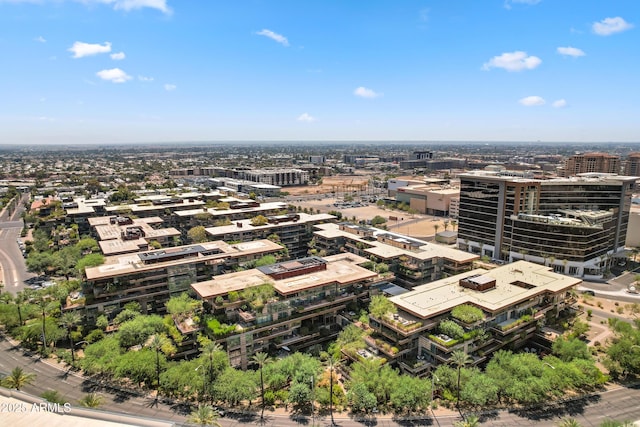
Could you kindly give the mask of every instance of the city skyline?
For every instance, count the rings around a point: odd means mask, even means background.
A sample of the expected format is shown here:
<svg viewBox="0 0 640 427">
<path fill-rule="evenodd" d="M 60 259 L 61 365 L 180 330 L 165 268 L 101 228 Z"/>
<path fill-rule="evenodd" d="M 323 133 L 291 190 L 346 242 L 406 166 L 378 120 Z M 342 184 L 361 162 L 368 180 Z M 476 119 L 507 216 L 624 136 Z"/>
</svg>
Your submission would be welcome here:
<svg viewBox="0 0 640 427">
<path fill-rule="evenodd" d="M 637 18 L 640 6 L 631 1 L 597 1 L 501 0 L 482 2 L 387 1 L 302 3 L 293 1 L 186 4 L 170 0 L 0 0 L 0 45 L 8 59 L 1 85 L 6 100 L 0 108 L 0 145 L 282 140 L 507 141 L 640 142 L 635 72 L 639 58 L 631 53 L 638 40 Z"/>
</svg>

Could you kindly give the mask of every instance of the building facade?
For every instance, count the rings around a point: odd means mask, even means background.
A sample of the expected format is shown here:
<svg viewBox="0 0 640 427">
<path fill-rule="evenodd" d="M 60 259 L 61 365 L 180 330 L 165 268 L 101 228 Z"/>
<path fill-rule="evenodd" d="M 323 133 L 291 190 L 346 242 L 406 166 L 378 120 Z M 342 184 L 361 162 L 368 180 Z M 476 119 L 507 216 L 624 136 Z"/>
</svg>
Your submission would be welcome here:
<svg viewBox="0 0 640 427">
<path fill-rule="evenodd" d="M 614 257 L 623 254 L 629 219 L 632 191 L 636 178 L 607 174 L 587 174 L 567 179 L 541 180 L 505 177 L 499 173 L 462 173 L 458 224 L 458 244 L 461 249 L 502 261 L 521 259 L 552 265 L 555 271 L 586 278 L 601 278 Z"/>
</svg>

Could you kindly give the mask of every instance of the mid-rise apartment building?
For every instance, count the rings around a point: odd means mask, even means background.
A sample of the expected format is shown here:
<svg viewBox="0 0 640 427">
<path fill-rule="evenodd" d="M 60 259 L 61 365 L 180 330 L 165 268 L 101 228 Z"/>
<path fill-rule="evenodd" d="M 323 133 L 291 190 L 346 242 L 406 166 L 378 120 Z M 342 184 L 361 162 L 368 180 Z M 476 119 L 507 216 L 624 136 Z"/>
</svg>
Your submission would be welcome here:
<svg viewBox="0 0 640 427">
<path fill-rule="evenodd" d="M 85 272 L 86 278 L 82 289 L 83 299 L 81 305 L 77 301 L 68 308 L 83 309 L 88 317 L 96 317 L 98 313 L 117 313 L 128 301 L 137 301 L 141 306 L 144 313 L 162 313 L 165 309 L 164 305 L 169 298 L 190 290 L 190 284 L 208 280 L 213 276 L 231 271 L 237 266 L 253 261 L 265 255 L 278 253 L 282 250 L 281 246 L 268 240 L 259 240 L 250 242 L 233 244 L 217 241 L 107 257 L 103 265 L 86 268 Z"/>
<path fill-rule="evenodd" d="M 423 241 L 372 227 L 365 227 L 348 223 L 328 223 L 317 225 L 314 234 L 312 246 L 320 253 L 331 255 L 342 252 L 349 252 L 375 261 L 379 263 L 385 263 L 395 275 L 395 282 L 402 286 L 410 288 L 419 284 L 426 283 L 451 275 L 470 270 L 473 266 L 473 262 L 480 257 L 475 254 L 444 246 Z"/>
<path fill-rule="evenodd" d="M 522 259 L 552 265 L 555 271 L 580 277 L 601 278 L 613 257 L 620 255 L 624 250 L 629 218 L 632 191 L 636 178 L 609 174 L 585 174 L 576 177 L 545 180 L 505 177 L 497 173 L 478 172 L 460 175 L 461 184 L 458 232 L 458 245 L 462 249 L 504 261 Z"/>
<path fill-rule="evenodd" d="M 539 322 L 544 323 L 545 318 L 556 318 L 559 312 L 575 303 L 576 299 L 571 292 L 582 280 L 552 272 L 551 268 L 524 261 L 517 262 L 490 270 L 477 269 L 416 287 L 412 290 L 389 298 L 396 308 L 396 312 L 380 317 L 369 315 L 373 334 L 364 339 L 368 347 L 364 355 L 375 354 L 383 355 L 386 360 L 410 375 L 423 376 L 439 365 L 451 363 L 452 351 L 461 350 L 471 357 L 473 366 L 488 360 L 496 350 L 519 348 L 540 332 Z M 446 335 L 444 322 L 455 322 L 460 332 L 459 336 Z M 472 317 L 463 316 L 455 309 L 462 306 L 472 308 L 478 314 Z M 363 355 L 347 354 L 351 358 L 357 359 Z"/>
<path fill-rule="evenodd" d="M 92 229 L 92 236 L 96 238 L 103 254 L 109 256 L 149 250 L 151 244 L 156 241 L 161 247 L 176 246 L 180 241 L 181 232 L 174 228 L 164 228 L 158 227 L 164 222 L 160 217 L 132 218 L 128 216 L 104 216 L 89 218 L 88 222 Z"/>
<path fill-rule="evenodd" d="M 265 239 L 274 234 L 278 236 L 280 242 L 287 248 L 290 258 L 299 258 L 307 256 L 315 225 L 330 222 L 335 222 L 336 218 L 328 214 L 289 213 L 289 214 L 270 216 L 266 217 L 267 223 L 260 225 L 253 225 L 251 219 L 236 221 L 232 225 L 213 227 L 207 227 L 206 230 L 211 239 L 232 242 L 245 242 L 260 239 Z"/>
<path fill-rule="evenodd" d="M 219 340 L 226 348 L 232 365 L 247 368 L 252 356 L 258 351 L 294 351 L 327 341 L 335 338 L 342 328 L 339 316 L 351 305 L 364 304 L 368 301 L 370 288 L 389 279 L 358 265 L 368 260 L 352 254 L 339 254 L 327 257 L 307 257 L 249 270 L 214 277 L 210 280 L 190 285 L 200 298 L 210 303 L 214 311 L 225 324 L 236 325 L 236 329 Z M 251 294 L 250 290 L 262 287 L 260 292 Z"/>
</svg>

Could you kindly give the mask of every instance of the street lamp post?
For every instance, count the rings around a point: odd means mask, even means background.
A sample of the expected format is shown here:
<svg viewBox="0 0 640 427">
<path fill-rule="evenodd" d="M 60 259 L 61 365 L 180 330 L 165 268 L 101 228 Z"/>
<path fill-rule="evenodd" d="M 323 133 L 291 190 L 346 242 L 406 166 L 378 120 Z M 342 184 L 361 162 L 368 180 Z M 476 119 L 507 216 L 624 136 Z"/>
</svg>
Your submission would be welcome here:
<svg viewBox="0 0 640 427">
<path fill-rule="evenodd" d="M 314 427 L 315 427 L 315 418 L 314 403 L 315 399 L 314 384 L 314 378 L 315 377 L 311 376 L 311 390 L 312 396 L 311 405 L 312 425 Z"/>
<path fill-rule="evenodd" d="M 205 393 L 205 385 L 206 387 L 205 378 L 206 371 L 207 370 L 203 369 L 202 374 L 202 395 L 204 399 Z M 201 368 L 203 368 L 203 365 L 199 365 L 196 369 L 195 367 L 195 372 L 196 372 Z"/>
<path fill-rule="evenodd" d="M 435 415 L 433 404 L 434 397 L 435 381 L 439 381 L 439 378 L 432 371 L 432 381 L 431 394 L 430 405 L 432 413 L 435 421 L 439 424 Z"/>
</svg>

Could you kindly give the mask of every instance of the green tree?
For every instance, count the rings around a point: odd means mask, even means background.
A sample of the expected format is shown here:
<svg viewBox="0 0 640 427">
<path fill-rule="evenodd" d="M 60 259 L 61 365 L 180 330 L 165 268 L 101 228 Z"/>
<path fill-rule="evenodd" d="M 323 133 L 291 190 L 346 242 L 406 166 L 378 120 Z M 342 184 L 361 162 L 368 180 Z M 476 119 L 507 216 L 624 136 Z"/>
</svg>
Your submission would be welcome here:
<svg viewBox="0 0 640 427">
<path fill-rule="evenodd" d="M 427 408 L 430 402 L 431 390 L 431 384 L 426 380 L 406 375 L 400 375 L 398 379 L 397 384 L 390 397 L 390 404 L 400 413 L 404 412 L 411 413 L 419 410 L 422 408 Z"/>
<path fill-rule="evenodd" d="M 216 397 L 232 406 L 238 406 L 240 402 L 253 400 L 256 396 L 257 385 L 254 372 L 250 371 L 241 371 L 229 367 L 223 371 L 214 385 Z"/>
<path fill-rule="evenodd" d="M 386 315 L 397 313 L 397 307 L 383 295 L 374 295 L 371 299 L 369 306 L 369 311 L 370 315 L 380 320 L 382 320 Z M 380 330 L 382 330 L 382 323 L 380 322 Z"/>
<path fill-rule="evenodd" d="M 208 236 L 205 227 L 200 225 L 193 227 L 187 231 L 187 236 L 192 243 L 203 243 L 208 241 Z"/>
<path fill-rule="evenodd" d="M 264 386 L 263 369 L 266 364 L 270 361 L 268 355 L 263 352 L 257 352 L 252 358 L 253 362 L 257 364 L 258 366 L 260 377 L 261 402 L 261 414 L 260 419 L 263 420 L 264 418 L 264 411 L 265 405 L 264 394 L 265 396 Z"/>
<path fill-rule="evenodd" d="M 31 384 L 35 379 L 36 375 L 32 373 L 26 373 L 22 367 L 15 367 L 8 376 L 3 379 L 3 385 L 9 388 L 15 388 L 16 390 L 20 390 L 20 388 L 28 384 Z"/>
<path fill-rule="evenodd" d="M 165 304 L 168 313 L 172 315 L 181 315 L 194 312 L 202 307 L 202 302 L 189 297 L 189 295 L 185 292 L 184 292 L 178 296 L 171 297 Z"/>
<path fill-rule="evenodd" d="M 77 262 L 76 266 L 76 270 L 83 276 L 86 268 L 98 266 L 103 264 L 105 260 L 104 255 L 96 253 L 92 253 L 84 256 Z"/>
<path fill-rule="evenodd" d="M 333 408 L 334 390 L 333 383 L 334 370 L 340 366 L 341 362 L 340 358 L 333 356 L 335 355 L 327 354 L 326 357 L 326 364 L 329 369 L 329 379 L 330 383 L 329 396 L 329 407 L 331 426 L 335 425 L 333 414 Z"/>
<path fill-rule="evenodd" d="M 76 312 L 65 312 L 60 318 L 59 322 L 62 327 L 67 333 L 67 340 L 69 340 L 72 359 L 72 365 L 75 365 L 75 358 L 74 343 L 72 333 L 81 320 L 81 316 Z"/>
<path fill-rule="evenodd" d="M 304 408 L 310 405 L 312 401 L 313 394 L 309 383 L 294 381 L 289 390 L 288 399 L 291 404 L 298 408 Z"/>
<path fill-rule="evenodd" d="M 268 224 L 268 220 L 265 216 L 261 215 L 259 215 L 251 219 L 250 224 L 253 226 L 262 226 Z"/>
<path fill-rule="evenodd" d="M 354 412 L 369 412 L 375 408 L 377 404 L 377 401 L 375 395 L 369 391 L 366 385 L 361 383 L 357 383 L 352 387 L 348 390 L 347 397 L 348 401 L 351 407 Z"/>
<path fill-rule="evenodd" d="M 451 355 L 451 362 L 456 366 L 457 372 L 457 390 L 456 407 L 460 408 L 459 407 L 460 399 L 460 391 L 461 369 L 468 364 L 472 362 L 472 358 L 466 353 L 462 350 L 454 350 Z"/>
<path fill-rule="evenodd" d="M 209 405 L 198 405 L 197 409 L 193 410 L 189 416 L 188 419 L 189 422 L 197 425 L 206 426 L 221 427 L 221 424 L 217 421 L 218 415 L 214 409 Z"/>
<path fill-rule="evenodd" d="M 577 338 L 569 338 L 559 337 L 553 342 L 552 349 L 554 355 L 564 362 L 569 362 L 576 359 L 592 360 L 591 352 L 585 342 Z"/>
</svg>

